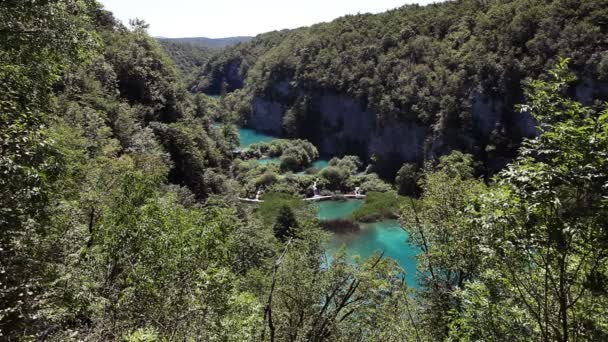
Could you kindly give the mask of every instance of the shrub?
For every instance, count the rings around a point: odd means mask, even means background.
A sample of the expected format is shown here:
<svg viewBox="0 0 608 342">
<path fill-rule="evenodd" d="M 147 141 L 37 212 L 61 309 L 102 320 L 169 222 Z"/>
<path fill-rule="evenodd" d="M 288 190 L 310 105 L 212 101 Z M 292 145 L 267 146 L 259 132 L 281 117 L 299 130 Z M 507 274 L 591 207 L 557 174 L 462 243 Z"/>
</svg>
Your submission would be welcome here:
<svg viewBox="0 0 608 342">
<path fill-rule="evenodd" d="M 348 178 L 348 174 L 342 169 L 338 167 L 334 166 L 330 166 L 325 168 L 319 172 L 319 176 L 325 180 L 327 185 L 329 189 L 334 190 L 340 190 L 345 188 L 345 182 Z"/>
<path fill-rule="evenodd" d="M 372 192 L 368 193 L 363 205 L 352 213 L 352 219 L 362 222 L 372 222 L 380 220 L 384 218 L 397 218 L 397 214 L 400 209 L 401 205 L 405 199 L 405 197 L 399 196 L 396 192 L 393 191 L 389 192 Z"/>
<path fill-rule="evenodd" d="M 359 177 L 355 177 L 353 181 L 354 184 L 358 184 L 361 189 L 363 193 L 374 192 L 387 192 L 392 190 L 391 185 L 385 182 L 375 173 L 370 173 L 372 174 L 367 174 Z"/>
<path fill-rule="evenodd" d="M 329 163 L 330 166 L 334 166 L 339 168 L 351 175 L 357 174 L 363 165 L 359 157 L 355 156 L 348 155 L 340 159 L 338 158 L 332 158 Z"/>
</svg>

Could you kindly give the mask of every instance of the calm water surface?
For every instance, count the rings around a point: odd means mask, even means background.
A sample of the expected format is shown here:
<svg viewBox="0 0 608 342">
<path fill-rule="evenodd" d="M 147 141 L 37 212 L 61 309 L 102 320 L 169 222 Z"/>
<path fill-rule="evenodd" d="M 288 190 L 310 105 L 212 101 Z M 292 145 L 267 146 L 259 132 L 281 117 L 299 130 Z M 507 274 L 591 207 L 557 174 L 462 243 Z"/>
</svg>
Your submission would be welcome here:
<svg viewBox="0 0 608 342">
<path fill-rule="evenodd" d="M 319 169 L 322 169 L 328 166 L 329 166 L 329 160 L 326 160 L 321 159 L 317 160 L 312 163 L 312 167 Z"/>
<path fill-rule="evenodd" d="M 239 128 L 240 144 L 240 148 L 246 148 L 255 143 L 269 142 L 278 138 L 247 128 Z"/>
<path fill-rule="evenodd" d="M 363 224 L 360 231 L 349 233 L 334 233 L 328 247 L 328 253 L 332 254 L 345 245 L 347 254 L 352 257 L 359 256 L 362 258 L 366 258 L 372 255 L 377 251 L 384 251 L 385 255 L 397 261 L 402 268 L 406 271 L 406 279 L 409 286 L 414 287 L 418 287 L 416 279 L 416 261 L 415 257 L 421 250 L 407 243 L 408 235 L 401 227 L 397 220 L 386 220 L 370 224 Z M 318 217 L 323 220 L 346 218 L 355 210 L 362 205 L 362 200 L 350 200 L 346 201 L 327 201 L 317 203 L 319 210 Z"/>
<path fill-rule="evenodd" d="M 244 149 L 255 143 L 269 142 L 278 138 L 252 129 L 246 128 L 239 128 L 240 144 L 239 148 Z M 274 164 L 280 164 L 280 158 L 265 158 L 258 160 L 259 164 L 263 165 Z M 329 165 L 329 161 L 327 160 L 320 159 L 312 163 L 312 167 L 319 169 L 325 168 Z"/>
</svg>

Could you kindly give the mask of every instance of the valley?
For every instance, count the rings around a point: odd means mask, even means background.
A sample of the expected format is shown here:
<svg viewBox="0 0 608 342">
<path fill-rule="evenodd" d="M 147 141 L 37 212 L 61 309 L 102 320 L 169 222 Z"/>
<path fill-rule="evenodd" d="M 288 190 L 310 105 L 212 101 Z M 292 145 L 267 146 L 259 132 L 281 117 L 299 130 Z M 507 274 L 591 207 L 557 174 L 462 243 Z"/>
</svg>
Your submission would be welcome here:
<svg viewBox="0 0 608 342">
<path fill-rule="evenodd" d="M 409 287 L 416 288 L 418 283 L 416 279 L 416 256 L 419 252 L 407 243 L 408 237 L 406 231 L 402 228 L 397 220 L 385 220 L 369 223 L 356 222 L 360 225 L 358 230 L 342 232 L 340 227 L 333 226 L 332 236 L 326 248 L 328 260 L 341 248 L 345 247 L 350 258 L 355 257 L 368 258 L 378 251 L 397 261 L 400 267 L 404 269 Z M 351 215 L 362 206 L 364 200 L 351 199 L 343 200 L 323 200 L 312 204 L 318 211 L 318 219 L 326 221 L 342 220 L 347 221 L 352 220 Z M 253 144 L 269 142 L 277 138 L 246 128 L 239 128 L 240 149 L 245 149 Z M 330 165 L 328 160 L 318 160 L 312 163 L 312 168 L 320 170 Z M 270 164 L 280 164 L 280 158 L 259 159 L 258 163 L 263 166 Z M 264 200 L 262 195 L 259 200 Z"/>
<path fill-rule="evenodd" d="M 336 342 L 533 341 L 608 341 L 608 20 L 608 0 L 481 0 L 388 2 L 377 0 L 367 12 L 326 19 L 326 13 L 353 13 L 353 1 L 305 2 L 296 13 L 281 1 L 271 6 L 237 0 L 233 2 L 76 0 L 0 1 L 0 341 L 283 341 Z M 234 36 L 227 39 L 161 39 L 153 36 Z M 263 23 L 277 31 L 252 32 Z M 287 30 L 306 18 L 309 25 Z"/>
</svg>

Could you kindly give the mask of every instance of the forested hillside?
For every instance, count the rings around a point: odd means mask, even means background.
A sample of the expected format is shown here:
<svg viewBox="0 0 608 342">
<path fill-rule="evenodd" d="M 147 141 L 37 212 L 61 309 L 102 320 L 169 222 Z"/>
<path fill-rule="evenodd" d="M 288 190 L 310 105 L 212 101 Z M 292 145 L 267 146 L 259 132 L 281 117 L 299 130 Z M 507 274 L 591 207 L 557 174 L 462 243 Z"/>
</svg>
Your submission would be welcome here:
<svg viewBox="0 0 608 342">
<path fill-rule="evenodd" d="M 173 60 L 184 77 L 186 83 L 191 83 L 195 80 L 203 65 L 216 53 L 223 48 L 251 40 L 251 37 L 236 37 L 220 38 L 216 39 L 200 37 L 201 38 L 158 38 L 158 40 L 168 56 Z"/>
<path fill-rule="evenodd" d="M 199 45 L 188 43 L 177 42 L 165 39 L 159 39 L 160 44 L 168 56 L 172 59 L 187 82 L 192 82 L 200 71 L 205 63 L 207 62 L 216 51 L 211 48 Z"/>
<path fill-rule="evenodd" d="M 146 23 L 137 19 L 126 28 L 95 0 L 0 1 L 0 340 L 5 341 L 532 341 L 608 341 L 608 105 L 581 94 L 581 82 L 603 82 L 606 75 L 605 34 L 605 1 L 464 1 L 428 7 L 409 7 L 377 16 L 346 17 L 328 25 L 267 34 L 223 52 L 207 63 L 200 90 L 232 92 L 220 100 L 187 91 L 174 63 L 146 30 Z M 241 148 L 235 121 L 256 122 L 256 100 L 290 106 L 278 126 L 295 137 L 325 128 L 312 117 L 318 95 L 331 90 L 335 99 L 324 100 L 348 113 L 371 115 L 375 126 L 394 122 L 401 139 L 409 139 L 400 125 L 410 120 L 437 135 L 456 130 L 472 141 L 481 139 L 463 128 L 467 111 L 460 111 L 460 92 L 474 91 L 499 101 L 513 83 L 517 74 L 516 92 L 500 101 L 514 107 L 503 115 L 534 117 L 536 137 L 523 142 L 509 165 L 489 180 L 477 176 L 479 169 L 467 146 L 421 165 L 403 164 L 393 185 L 379 179 L 376 156 L 370 166 L 354 155 L 331 159 L 323 170 L 310 167 L 325 145 L 303 140 L 275 140 Z M 346 249 L 327 250 L 331 226 L 345 222 L 319 220 L 318 209 L 303 198 L 320 187 L 323 194 L 343 194 L 361 190 L 369 194 L 355 216 L 369 221 L 384 215 L 398 218 L 417 250 L 417 283 L 408 283 L 403 267 L 379 250 L 367 258 L 348 256 Z M 372 38 L 419 19 L 413 36 L 378 50 L 375 42 L 362 50 L 358 28 L 378 20 L 366 33 Z M 476 34 L 458 40 L 449 23 L 463 20 Z M 405 98 L 383 108 L 379 88 L 391 99 L 399 94 Z M 336 38 L 330 30 L 322 41 L 317 34 L 333 27 L 346 30 Z M 534 39 L 523 41 L 518 32 L 535 32 Z M 483 150 L 509 158 L 498 146 Z M 260 163 L 262 157 L 278 157 L 278 164 Z M 538 77 L 523 79 L 532 64 Z M 347 221 L 348 229 L 358 229 L 356 221 Z M 389 65 L 402 70 L 396 79 Z M 361 122 L 340 119 L 342 126 Z M 409 44 L 424 44 L 415 53 Z M 346 140 L 340 129 L 331 135 Z M 465 46 L 471 54 L 455 55 Z M 503 68 L 509 57 L 514 69 Z M 487 71 L 476 78 L 478 66 Z"/>
<path fill-rule="evenodd" d="M 215 38 L 198 37 L 176 38 L 159 38 L 162 40 L 177 43 L 182 43 L 214 49 L 221 49 L 233 45 L 249 41 L 254 37 L 242 36 L 235 36 L 237 37 Z"/>
<path fill-rule="evenodd" d="M 562 56 L 570 56 L 572 69 L 580 76 L 575 91 L 579 99 L 590 105 L 596 99 L 606 99 L 608 92 L 607 18 L 608 2 L 602 1 L 461 0 L 426 6 L 410 5 L 382 14 L 347 16 L 329 23 L 292 31 L 271 33 L 259 36 L 249 43 L 229 48 L 211 60 L 199 77 L 198 90 L 211 94 L 227 93 L 242 89 L 235 97 L 241 102 L 243 120 L 250 126 L 277 134 L 309 139 L 319 147 L 323 154 L 356 154 L 369 160 L 374 157 L 375 163 L 391 176 L 404 161 L 421 163 L 457 149 L 471 153 L 484 165 L 478 172 L 493 174 L 513 157 L 522 138 L 536 135 L 534 123 L 529 116 L 520 116 L 513 106 L 523 101 L 522 81 L 528 77 L 537 77 Z"/>
</svg>

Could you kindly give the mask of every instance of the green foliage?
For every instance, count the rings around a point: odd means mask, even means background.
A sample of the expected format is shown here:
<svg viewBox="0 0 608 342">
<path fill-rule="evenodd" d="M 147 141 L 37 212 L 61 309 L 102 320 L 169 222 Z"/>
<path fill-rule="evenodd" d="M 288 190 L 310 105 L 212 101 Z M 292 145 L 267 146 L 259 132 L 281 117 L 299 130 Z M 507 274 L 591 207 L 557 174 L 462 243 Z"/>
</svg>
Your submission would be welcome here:
<svg viewBox="0 0 608 342">
<path fill-rule="evenodd" d="M 113 32 L 103 32 L 105 44 L 104 57 L 113 67 L 116 77 L 116 82 L 121 95 L 132 104 L 140 104 L 147 107 L 139 114 L 147 121 L 153 121 L 174 122 L 183 116 L 184 109 L 181 102 L 186 96 L 185 91 L 180 89 L 177 82 L 178 76 L 173 64 L 163 52 L 158 42 L 147 34 L 142 26 L 134 26 L 131 31 L 123 29 Z"/>
<path fill-rule="evenodd" d="M 498 175 L 493 185 L 487 188 L 471 178 L 470 158 L 457 154 L 443 159 L 435 170 L 428 170 L 423 182 L 424 193 L 419 201 L 413 201 L 403 207 L 402 220 L 412 239 L 424 252 L 419 258 L 419 268 L 424 277 L 419 299 L 422 309 L 418 314 L 421 324 L 435 339 L 462 340 L 602 340 L 606 338 L 606 267 L 605 250 L 607 158 L 608 144 L 608 116 L 606 108 L 589 108 L 564 96 L 574 80 L 567 67 L 568 61 L 563 59 L 549 74 L 549 79 L 527 82 L 528 104 L 521 106 L 521 110 L 531 112 L 539 122 L 542 133 L 538 138 L 525 142 L 516 161 Z"/>
<path fill-rule="evenodd" d="M 405 200 L 405 198 L 392 191 L 390 192 L 370 192 L 366 193 L 366 197 L 362 206 L 353 212 L 352 217 L 355 220 L 361 222 L 372 222 L 387 218 L 395 219 L 396 218 L 401 207 Z"/>
<path fill-rule="evenodd" d="M 213 135 L 208 134 L 204 126 L 196 119 L 168 125 L 157 123 L 151 126 L 154 132 L 167 152 L 171 155 L 173 166 L 168 178 L 174 183 L 188 186 L 198 198 L 204 198 L 212 192 L 217 193 L 223 192 L 222 181 L 215 178 L 222 176 L 211 173 L 210 168 L 222 166 L 228 147 L 219 145 L 216 139 L 212 139 Z"/>
<path fill-rule="evenodd" d="M 509 301 L 515 303 L 528 318 L 527 325 L 534 327 L 529 334 L 535 339 L 564 340 L 578 339 L 601 340 L 607 336 L 605 316 L 606 304 L 606 293 L 597 290 L 605 287 L 605 258 L 606 196 L 608 136 L 608 111 L 604 105 L 601 109 L 586 107 L 563 96 L 568 84 L 574 80 L 567 67 L 568 60 L 563 60 L 552 70 L 548 81 L 539 80 L 528 82 L 528 104 L 521 109 L 528 110 L 539 120 L 543 133 L 536 139 L 526 142 L 517 160 L 499 175 L 497 190 L 481 199 L 483 210 L 474 216 L 474 222 L 481 227 L 489 227 L 484 257 L 508 286 L 506 295 L 496 298 L 497 306 Z M 488 326 L 479 326 L 471 332 L 472 337 L 490 330 Z M 484 286 L 492 286 L 491 282 L 483 281 Z"/>
<path fill-rule="evenodd" d="M 276 139 L 269 142 L 252 144 L 241 154 L 247 158 L 259 158 L 264 157 L 271 158 L 280 157 L 282 171 L 300 171 L 311 165 L 313 161 L 319 158 L 319 153 L 316 147 L 311 143 L 305 140 L 300 140 Z"/>
<path fill-rule="evenodd" d="M 300 197 L 285 193 L 269 193 L 263 196 L 264 201 L 258 208 L 257 212 L 265 225 L 272 226 L 277 220 L 282 211 L 285 211 L 287 207 L 291 211 L 300 213 L 307 210 L 306 204 Z"/>
<path fill-rule="evenodd" d="M 347 171 L 334 166 L 330 166 L 325 168 L 320 171 L 318 175 L 325 181 L 325 184 L 329 190 L 339 190 L 343 188 L 349 176 Z"/>
<path fill-rule="evenodd" d="M 459 303 L 456 299 L 456 292 L 468 281 L 474 280 L 479 273 L 481 248 L 479 238 L 482 232 L 480 227 L 476 227 L 463 216 L 469 206 L 486 190 L 486 186 L 465 173 L 454 173 L 454 170 L 469 170 L 471 158 L 464 158 L 461 152 L 455 152 L 449 156 L 442 158 L 438 168 L 427 172 L 422 183 L 423 193 L 420 200 L 409 199 L 403 204 L 400 217 L 403 227 L 407 228 L 412 242 L 421 248 L 422 253 L 417 257 L 420 283 L 423 287 L 419 294 L 424 310 L 420 315 L 421 322 L 432 339 L 445 339 L 450 321 L 450 311 L 458 308 Z M 454 176 L 460 174 L 464 177 Z"/>
<path fill-rule="evenodd" d="M 373 173 L 368 174 L 353 176 L 350 181 L 354 187 L 358 185 L 363 193 L 373 192 L 377 192 L 381 193 L 388 192 L 393 190 L 390 184 L 383 181 L 377 174 Z"/>
<path fill-rule="evenodd" d="M 342 99 L 350 99 L 369 115 L 373 127 L 389 127 L 398 123 L 414 124 L 423 128 L 426 141 L 418 149 L 417 160 L 388 157 L 382 162 L 392 165 L 380 173 L 393 176 L 403 162 L 415 162 L 421 165 L 429 154 L 441 154 L 448 150 L 461 150 L 474 155 L 493 174 L 506 164 L 505 157 L 512 160 L 523 137 L 532 135 L 530 124 L 519 116 L 515 107 L 523 97 L 522 81 L 527 77 L 537 77 L 556 62 L 559 56 L 572 57 L 572 66 L 588 86 L 584 96 L 590 99 L 606 99 L 605 91 L 597 80 L 606 80 L 607 61 L 605 36 L 608 32 L 608 25 L 604 19 L 608 5 L 606 0 L 580 1 L 532 1 L 464 0 L 442 2 L 429 6 L 409 5 L 377 15 L 362 14 L 345 16 L 331 22 L 299 29 L 262 34 L 249 42 L 226 49 L 211 58 L 202 71 L 198 81 L 199 91 L 223 94 L 239 89 L 242 119 L 248 118 L 255 100 L 271 101 L 283 108 L 283 131 L 291 137 L 306 138 L 316 142 L 320 134 L 336 134 L 331 129 L 325 130 L 324 118 L 319 119 L 326 96 L 338 96 Z M 349 139 L 338 136 L 339 144 L 350 144 Z M 369 151 L 369 142 L 361 141 L 363 151 Z"/>
<path fill-rule="evenodd" d="M 218 207 L 201 208 L 187 189 L 166 185 L 167 175 L 175 176 L 175 169 L 169 166 L 195 165 L 194 179 L 188 183 L 200 199 L 215 192 L 225 192 L 227 183 L 224 174 L 232 144 L 227 136 L 206 124 L 208 105 L 200 102 L 193 105 L 176 82 L 173 68 L 152 38 L 145 33 L 145 22 L 134 21 L 133 30 L 127 30 L 94 1 L 6 2 L 0 5 L 2 43 L 2 78 L 1 168 L 4 176 L 1 181 L 0 248 L 1 252 L 0 335 L 9 339 L 70 339 L 106 340 L 119 339 L 142 326 L 150 327 L 141 336 L 214 336 L 239 339 L 255 326 L 258 305 L 249 292 L 239 290 L 235 281 L 235 272 L 247 272 L 249 266 L 235 263 L 241 259 L 232 242 L 240 225 L 234 210 Z M 182 121 L 178 123 L 164 124 L 148 125 L 148 120 Z M 209 296 L 223 300 L 223 308 L 210 302 Z M 262 259 L 258 257 L 251 261 L 259 267 Z M 163 152 L 181 143 L 183 148 Z M 206 332 L 199 332 L 189 326 L 201 327 Z M 227 326 L 233 331 L 224 333 Z"/>
<path fill-rule="evenodd" d="M 287 31 L 273 32 L 259 36 L 253 39 L 255 43 L 251 45 L 246 44 L 240 44 L 224 49 L 221 54 L 217 54 L 207 62 L 199 76 L 198 82 L 192 84 L 196 89 L 206 94 L 221 95 L 235 91 L 243 86 L 243 80 L 242 75 L 246 74 L 250 67 L 254 65 L 258 57 L 259 57 L 278 44 L 287 35 Z"/>
<path fill-rule="evenodd" d="M 397 173 L 395 181 L 398 192 L 401 195 L 405 195 L 414 196 L 420 194 L 419 180 L 420 182 L 421 173 L 417 165 L 412 163 L 404 163 Z"/>
<path fill-rule="evenodd" d="M 353 175 L 357 174 L 363 165 L 360 159 L 356 156 L 345 156 L 342 158 L 332 158 L 329 163 L 329 165 L 345 170 L 348 174 Z"/>
<path fill-rule="evenodd" d="M 472 178 L 474 173 L 473 162 L 473 156 L 468 154 L 464 154 L 459 151 L 455 151 L 450 154 L 439 158 L 439 162 L 436 168 L 450 177 L 465 179 L 468 178 Z"/>
<path fill-rule="evenodd" d="M 46 226 L 49 216 L 47 207 L 51 201 L 54 181 L 58 179 L 61 169 L 60 157 L 48 136 L 47 129 L 54 102 L 53 87 L 64 72 L 88 60 L 97 43 L 96 33 L 82 29 L 89 23 L 90 4 L 83 1 L 28 2 L 12 1 L 0 3 L 0 174 L 0 263 L 0 335 L 10 339 L 28 337 L 35 328 L 32 317 L 36 311 L 41 289 L 38 280 L 44 271 L 44 265 L 34 258 L 32 248 L 46 237 Z"/>
<path fill-rule="evenodd" d="M 330 166 L 324 168 L 317 173 L 321 181 L 320 185 L 328 190 L 348 193 L 352 193 L 358 186 L 363 193 L 371 192 L 384 192 L 391 191 L 392 187 L 381 179 L 376 173 L 360 173 L 362 163 L 358 157 L 354 156 L 345 156 L 342 158 L 332 158 L 329 163 Z"/>
<path fill-rule="evenodd" d="M 273 279 L 265 317 L 259 338 L 266 340 L 292 341 L 301 339 L 317 341 L 324 340 L 349 341 L 354 339 L 392 341 L 406 340 L 412 330 L 402 309 L 407 306 L 407 290 L 399 276 L 400 269 L 390 260 L 376 254 L 365 261 L 360 261 L 354 265 L 346 260 L 344 253 L 334 254 L 332 263 L 322 267 L 326 259 L 323 247 L 323 235 L 308 221 L 304 221 L 301 229 L 302 239 L 294 240 L 284 248 L 284 254 L 275 261 L 276 272 Z"/>
<path fill-rule="evenodd" d="M 126 336 L 125 335 L 124 341 L 127 342 L 158 342 L 159 340 L 158 335 L 155 330 L 143 329 L 139 329 L 134 332 Z"/>
<path fill-rule="evenodd" d="M 172 41 L 173 40 L 160 39 L 159 42 L 165 52 L 174 62 L 180 71 L 183 78 L 189 83 L 194 79 L 196 74 L 213 54 L 215 52 L 210 48 L 195 44 Z"/>
<path fill-rule="evenodd" d="M 295 216 L 291 208 L 287 205 L 282 205 L 279 209 L 273 228 L 274 234 L 276 238 L 285 243 L 288 239 L 292 239 L 297 236 L 296 232 L 298 228 L 298 224 Z"/>
<path fill-rule="evenodd" d="M 421 199 L 404 199 L 400 219 L 422 252 L 418 258 L 420 288 L 413 297 L 397 264 L 379 254 L 352 262 L 343 251 L 326 256 L 327 233 L 323 232 L 312 208 L 301 198 L 315 181 L 323 188 L 347 193 L 358 186 L 369 195 L 358 215 L 364 219 L 391 214 L 403 200 L 374 173 L 361 172 L 361 162 L 353 156 L 336 159 L 317 176 L 282 173 L 281 167 L 232 158 L 232 152 L 238 143 L 230 115 L 243 115 L 252 93 L 236 92 L 219 101 L 200 96 L 191 98 L 178 84 L 175 70 L 154 39 L 147 35 L 144 21 L 133 20 L 131 30 L 122 26 L 95 1 L 12 1 L 0 4 L 0 88 L 0 173 L 0 337 L 10 340 L 243 341 L 261 340 L 294 341 L 557 340 L 605 340 L 608 335 L 607 258 L 608 109 L 604 106 L 586 107 L 565 97 L 573 80 L 563 60 L 547 79 L 526 82 L 528 104 L 519 108 L 538 119 L 541 136 L 524 143 L 517 160 L 487 185 L 473 177 L 473 157 L 454 151 L 420 177 Z M 499 69 L 472 41 L 493 50 L 497 59 L 520 57 L 523 66 L 543 64 L 541 31 L 547 33 L 552 24 L 542 20 L 545 10 L 569 10 L 552 16 L 578 18 L 585 9 L 585 20 L 555 23 L 569 43 L 562 46 L 580 66 L 589 52 L 579 39 L 593 40 L 602 30 L 605 11 L 597 1 L 567 5 L 563 2 L 531 4 L 522 11 L 522 2 L 461 2 L 414 8 L 399 23 L 394 20 L 406 10 L 396 10 L 381 16 L 351 16 L 329 25 L 340 29 L 340 44 L 320 26 L 259 36 L 252 44 L 233 47 L 206 66 L 210 71 L 232 57 L 232 75 L 250 75 L 256 82 L 272 75 L 291 74 L 303 88 L 321 83 L 363 96 L 383 114 L 410 108 L 401 101 L 396 108 L 393 94 L 370 83 L 365 94 L 358 82 L 369 82 L 391 61 L 438 61 L 431 70 L 422 63 L 408 64 L 417 77 L 406 72 L 396 82 L 413 79 L 415 84 L 401 89 L 430 101 L 417 101 L 415 113 L 422 122 L 438 114 L 437 133 L 452 121 L 458 105 L 447 90 L 440 99 L 423 86 L 428 80 L 459 89 L 458 66 L 477 67 L 470 59 L 476 52 L 483 66 L 482 90 L 500 93 L 513 72 Z M 282 142 L 257 147 L 259 153 L 293 158 L 284 168 L 300 168 L 319 157 L 315 147 L 306 141 Z M 285 124 L 296 130 L 312 106 L 308 99 L 294 99 L 298 104 Z M 264 202 L 256 208 L 237 202 L 241 192 L 250 196 L 265 187 Z M 358 74 L 357 63 L 346 63 L 344 50 L 364 59 L 378 58 Z M 411 187 L 413 167 L 405 165 L 397 180 L 400 189 Z M 459 62 L 442 69 L 446 41 Z M 218 76 L 222 92 L 238 85 L 239 78 Z M 365 49 L 351 49 L 362 29 L 370 35 Z M 229 107 L 232 112 L 221 127 L 213 127 L 213 121 Z M 366 30 L 366 21 L 386 20 L 377 32 Z M 524 52 L 510 51 L 514 44 L 541 56 L 535 61 Z M 459 11 L 477 8 L 474 24 Z M 331 66 L 333 74 L 317 80 L 323 66 Z M 301 58 L 316 68 L 294 68 Z M 206 87 L 218 87 L 216 78 L 209 78 Z M 309 31 L 325 38 L 319 42 L 311 38 Z M 292 55 L 293 47 L 310 47 Z M 577 43 L 577 52 L 570 51 L 570 41 Z M 249 57 L 237 57 L 252 46 Z"/>
</svg>

